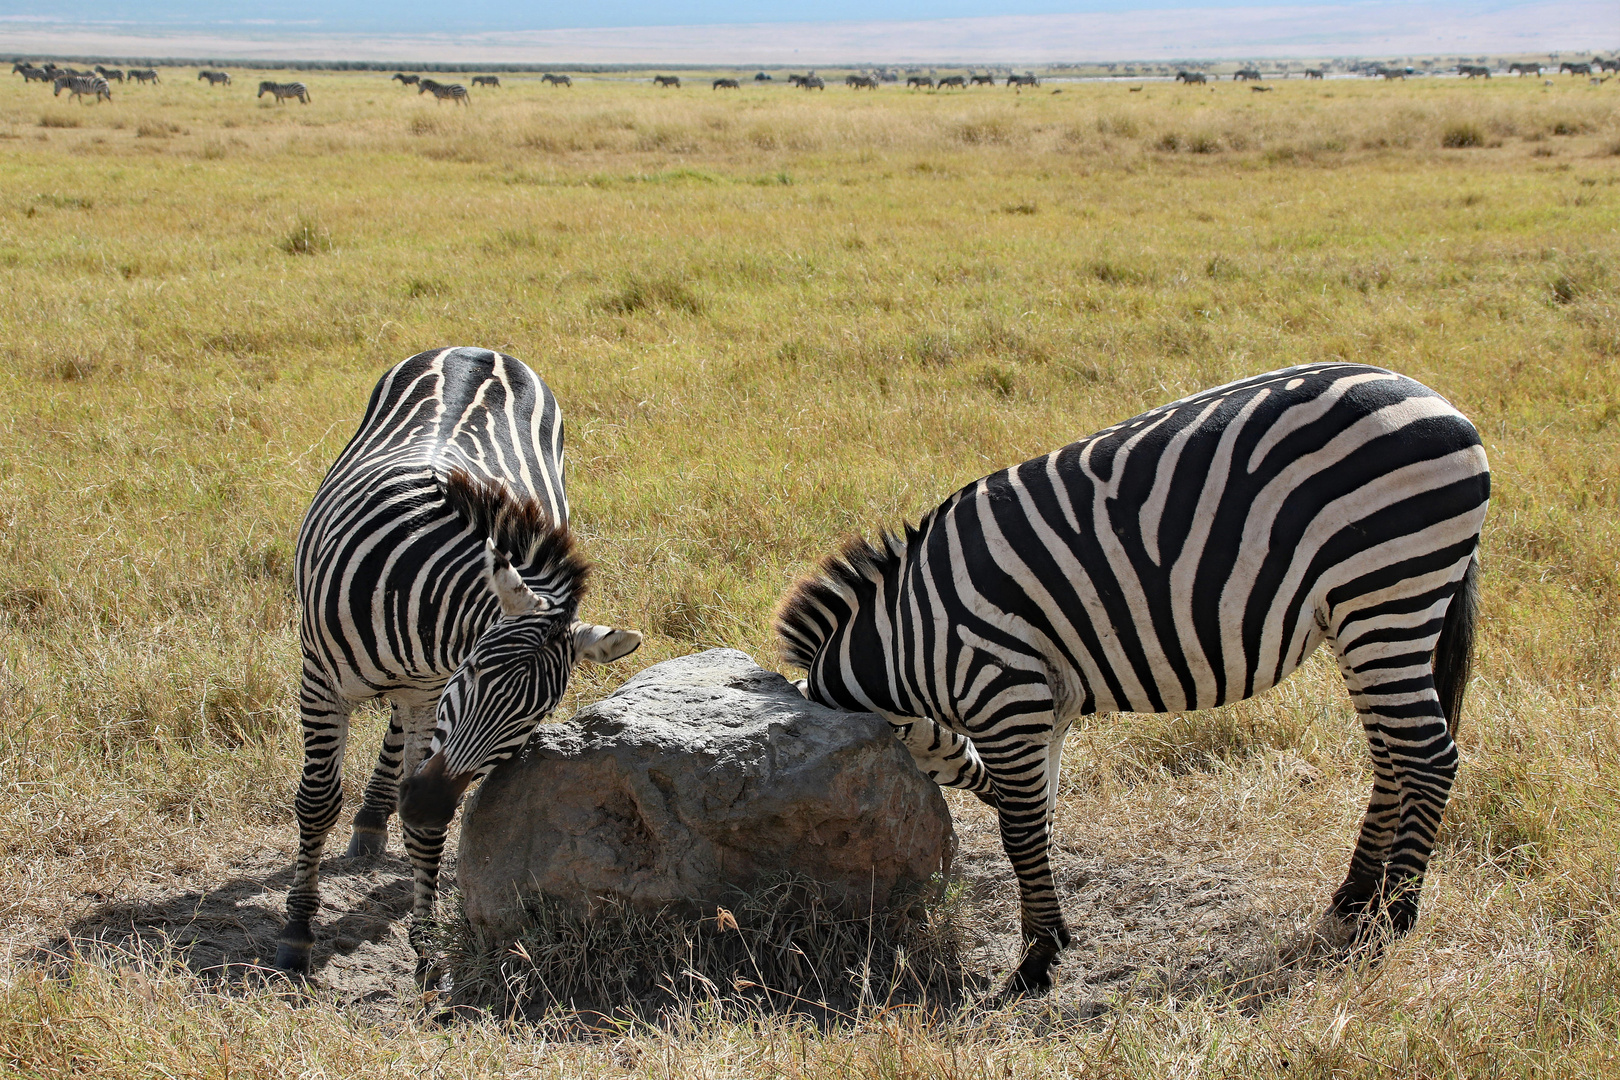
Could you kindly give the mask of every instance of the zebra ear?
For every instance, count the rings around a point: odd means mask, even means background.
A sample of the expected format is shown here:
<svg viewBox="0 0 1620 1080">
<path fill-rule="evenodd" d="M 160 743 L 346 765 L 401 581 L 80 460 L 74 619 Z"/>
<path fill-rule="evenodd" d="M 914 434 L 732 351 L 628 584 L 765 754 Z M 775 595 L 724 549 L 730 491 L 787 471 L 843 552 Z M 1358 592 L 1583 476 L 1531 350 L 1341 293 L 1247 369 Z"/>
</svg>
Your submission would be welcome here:
<svg viewBox="0 0 1620 1080">
<path fill-rule="evenodd" d="M 508 557 L 496 548 L 492 540 L 486 539 L 486 574 L 491 590 L 496 596 L 504 615 L 509 618 L 546 613 L 553 607 L 548 600 L 532 591 L 512 567 Z"/>
<path fill-rule="evenodd" d="M 628 655 L 640 646 L 643 639 L 639 632 L 632 630 L 623 630 L 576 621 L 571 628 L 574 639 L 576 655 L 578 659 L 600 664 L 604 664 Z"/>
</svg>

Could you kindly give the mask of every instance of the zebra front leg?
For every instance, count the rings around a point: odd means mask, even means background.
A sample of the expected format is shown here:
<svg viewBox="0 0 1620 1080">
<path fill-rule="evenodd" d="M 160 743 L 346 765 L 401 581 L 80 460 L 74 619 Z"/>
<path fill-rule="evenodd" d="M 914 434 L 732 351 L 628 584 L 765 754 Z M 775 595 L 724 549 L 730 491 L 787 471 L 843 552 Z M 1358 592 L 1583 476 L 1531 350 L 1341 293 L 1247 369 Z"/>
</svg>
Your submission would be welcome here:
<svg viewBox="0 0 1620 1080">
<path fill-rule="evenodd" d="M 891 729 L 908 751 L 920 771 L 939 786 L 957 788 L 971 792 L 984 803 L 992 807 L 997 806 L 993 780 L 970 739 L 926 718 L 888 717 Z"/>
<path fill-rule="evenodd" d="M 306 676 L 299 700 L 305 762 L 295 801 L 300 837 L 293 878 L 287 901 L 287 920 L 279 937 L 274 966 L 281 970 L 300 974 L 308 972 L 313 941 L 311 921 L 319 908 L 319 865 L 327 835 L 337 822 L 342 806 L 342 768 L 349 728 L 350 705 L 325 692 Z"/>
<path fill-rule="evenodd" d="M 379 855 L 386 851 L 388 820 L 396 810 L 399 786 L 407 763 L 414 772 L 415 765 L 425 756 L 430 743 L 437 694 L 394 693 L 390 695 L 391 716 L 389 728 L 380 750 L 376 767 L 366 789 L 361 808 L 355 814 L 351 839 L 346 853 L 348 857 Z"/>
<path fill-rule="evenodd" d="M 413 867 L 414 887 L 411 924 L 407 935 L 417 957 L 415 976 L 420 985 L 431 981 L 434 968 L 430 930 L 437 890 L 438 876 L 447 830 L 445 826 L 417 826 L 402 818 L 402 827 L 406 849 Z"/>
<path fill-rule="evenodd" d="M 1005 758 L 981 744 L 980 749 L 993 776 L 1002 843 L 1019 883 L 1024 957 L 1005 988 L 1011 994 L 1042 992 L 1052 987 L 1051 967 L 1073 939 L 1061 912 L 1049 855 L 1052 803 L 1062 747 L 1061 733 L 1054 732 L 1046 742 L 1031 742 L 1008 748 Z"/>
</svg>

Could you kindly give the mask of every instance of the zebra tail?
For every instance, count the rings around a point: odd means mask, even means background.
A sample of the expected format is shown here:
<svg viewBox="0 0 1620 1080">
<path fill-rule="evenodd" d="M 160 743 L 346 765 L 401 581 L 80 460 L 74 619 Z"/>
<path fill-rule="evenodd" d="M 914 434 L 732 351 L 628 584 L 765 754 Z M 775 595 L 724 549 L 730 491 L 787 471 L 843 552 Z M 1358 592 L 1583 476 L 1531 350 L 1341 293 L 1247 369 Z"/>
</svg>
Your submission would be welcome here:
<svg viewBox="0 0 1620 1080">
<path fill-rule="evenodd" d="M 1479 603 L 1479 556 L 1476 550 L 1444 617 L 1434 656 L 1433 667 L 1436 688 L 1449 731 L 1454 738 L 1458 733 L 1461 708 L 1471 672 Z"/>
</svg>

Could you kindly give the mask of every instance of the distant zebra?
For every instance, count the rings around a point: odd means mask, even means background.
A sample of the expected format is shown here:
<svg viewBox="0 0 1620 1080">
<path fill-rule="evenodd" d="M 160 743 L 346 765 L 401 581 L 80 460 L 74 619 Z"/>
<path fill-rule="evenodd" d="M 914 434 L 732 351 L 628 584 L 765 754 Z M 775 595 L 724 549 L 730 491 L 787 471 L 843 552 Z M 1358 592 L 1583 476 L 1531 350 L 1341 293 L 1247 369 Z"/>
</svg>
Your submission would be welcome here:
<svg viewBox="0 0 1620 1080">
<path fill-rule="evenodd" d="M 1306 69 L 1305 76 L 1307 80 L 1316 79 L 1325 79 L 1325 72 L 1320 69 Z"/>
<path fill-rule="evenodd" d="M 110 81 L 117 81 L 121 83 L 125 82 L 125 72 L 119 69 L 106 68 L 100 65 L 96 65 L 94 71 Z"/>
<path fill-rule="evenodd" d="M 128 74 L 139 83 L 143 84 L 149 82 L 157 83 L 159 80 L 158 72 L 154 69 L 149 68 L 145 69 L 131 69 Z"/>
<path fill-rule="evenodd" d="M 23 76 L 26 83 L 36 81 L 44 82 L 53 80 L 52 74 L 44 69 L 30 65 L 24 65 L 14 68 L 14 72 L 20 72 Z"/>
<path fill-rule="evenodd" d="M 641 635 L 577 621 L 577 609 L 589 569 L 570 532 L 563 474 L 563 426 L 556 400 L 538 376 L 519 360 L 484 349 L 453 348 L 413 355 L 382 376 L 357 431 L 320 485 L 300 528 L 295 555 L 295 587 L 301 603 L 302 685 L 298 700 L 306 758 L 296 800 L 300 845 L 275 962 L 280 969 L 307 971 L 312 937 L 310 922 L 319 907 L 318 868 L 326 837 L 341 815 L 343 754 L 351 713 L 360 703 L 386 695 L 393 716 L 354 825 L 349 855 L 376 854 L 386 848 L 388 819 L 398 809 L 415 879 L 411 940 L 422 954 L 445 833 L 462 792 L 475 780 L 522 748 L 537 724 L 556 706 L 578 661 L 605 663 L 633 652 Z"/>
<path fill-rule="evenodd" d="M 431 79 L 423 78 L 419 84 L 419 96 L 423 93 L 431 92 L 436 97 L 436 104 L 448 99 L 462 105 L 470 105 L 470 100 L 467 89 L 459 84 L 441 84 Z"/>
<path fill-rule="evenodd" d="M 967 87 L 966 76 L 957 75 L 955 76 L 950 76 L 939 79 L 937 85 L 938 89 L 953 88 L 963 89 Z"/>
<path fill-rule="evenodd" d="M 1047 855 L 1063 738 L 1074 719 L 1096 713 L 1201 710 L 1253 696 L 1279 683 L 1324 641 L 1332 647 L 1369 741 L 1376 780 L 1355 853 L 1330 909 L 1368 932 L 1409 929 L 1459 758 L 1452 738 L 1468 676 L 1477 595 L 1478 543 L 1489 495 L 1489 470 L 1480 437 L 1469 421 L 1430 389 L 1392 372 L 1351 363 L 1297 366 L 1238 381 L 1156 408 L 1047 455 L 972 482 L 898 536 L 852 541 L 791 588 L 775 617 L 783 658 L 806 671 L 805 694 L 823 705 L 884 716 L 930 778 L 973 792 L 997 808 L 1003 843 L 1019 882 L 1026 953 L 1011 988 L 1043 989 L 1056 954 L 1070 943 Z"/>
<path fill-rule="evenodd" d="M 1188 85 L 1207 83 L 1207 77 L 1205 73 L 1197 72 L 1191 72 L 1183 70 L 1177 73 L 1174 81 L 1178 81 L 1183 82 Z"/>
<path fill-rule="evenodd" d="M 1595 59 L 1592 63 L 1595 67 L 1604 71 L 1614 73 L 1620 73 L 1620 58 L 1612 59 Z"/>
<path fill-rule="evenodd" d="M 389 81 L 397 81 L 401 82 L 403 86 L 418 85 L 421 76 L 414 74 L 395 73 Z"/>
<path fill-rule="evenodd" d="M 311 100 L 306 85 L 301 82 L 279 83 L 271 81 L 261 81 L 258 88 L 257 98 L 261 98 L 267 93 L 272 94 L 277 104 L 283 104 L 287 98 L 295 98 L 307 105 Z"/>
<path fill-rule="evenodd" d="M 1510 63 L 1507 69 L 1508 73 L 1521 77 L 1525 75 L 1540 76 L 1542 69 L 1542 65 L 1538 63 Z"/>
<path fill-rule="evenodd" d="M 970 81 L 971 85 L 976 86 L 993 86 L 995 83 L 995 75 L 987 73 L 985 74 L 976 74 L 971 76 Z"/>
<path fill-rule="evenodd" d="M 1027 87 L 1036 87 L 1040 84 L 1037 78 L 1033 73 L 1028 73 L 1021 75 L 1013 74 L 1008 76 L 1006 86 L 1022 88 Z"/>
<path fill-rule="evenodd" d="M 913 75 L 908 77 L 906 81 L 907 88 L 928 89 L 934 89 L 934 79 L 930 76 Z"/>
<path fill-rule="evenodd" d="M 711 88 L 712 90 L 725 89 L 740 89 L 740 85 L 739 81 L 733 78 L 719 78 L 714 80 Z"/>
<path fill-rule="evenodd" d="M 232 79 L 229 73 L 221 71 L 203 70 L 198 73 L 198 81 L 207 81 L 211 86 L 226 85 L 231 85 Z"/>
<path fill-rule="evenodd" d="M 796 87 L 801 87 L 806 77 L 806 76 L 791 73 L 786 77 L 790 85 Z"/>
<path fill-rule="evenodd" d="M 572 82 L 571 77 L 567 75 L 556 75 L 548 73 L 542 76 L 541 81 L 549 83 L 554 86 L 565 86 L 571 88 Z"/>
<path fill-rule="evenodd" d="M 1459 65 L 1457 70 L 1459 75 L 1470 79 L 1478 77 L 1491 79 L 1491 71 L 1489 67 L 1481 65 Z M 1384 74 L 1381 69 L 1373 74 Z"/>
<path fill-rule="evenodd" d="M 819 75 L 811 74 L 804 77 L 800 82 L 800 88 L 807 90 L 825 90 L 825 82 Z"/>
<path fill-rule="evenodd" d="M 866 89 L 874 91 L 878 88 L 878 79 L 871 75 L 853 75 L 846 76 L 846 85 L 853 89 Z"/>
<path fill-rule="evenodd" d="M 1559 73 L 1567 72 L 1572 75 L 1589 75 L 1593 72 L 1591 63 L 1580 63 L 1564 62 L 1560 64 Z"/>
<path fill-rule="evenodd" d="M 1252 68 L 1247 69 L 1240 69 L 1234 73 L 1233 77 L 1234 81 L 1260 81 L 1264 78 L 1262 74 L 1258 69 Z"/>
<path fill-rule="evenodd" d="M 109 84 L 103 76 L 95 74 L 73 76 L 61 75 L 55 78 L 53 96 L 59 96 L 64 88 L 70 90 L 70 99 L 81 99 L 87 95 L 93 96 L 95 104 L 104 99 L 111 103 L 112 97 Z"/>
<path fill-rule="evenodd" d="M 660 87 L 680 88 L 681 84 L 679 77 L 671 76 L 658 75 L 653 78 L 654 84 Z"/>
<path fill-rule="evenodd" d="M 501 84 L 498 76 L 489 75 L 484 76 L 476 76 L 471 80 L 474 87 L 484 86 L 487 87 L 499 88 Z"/>
</svg>

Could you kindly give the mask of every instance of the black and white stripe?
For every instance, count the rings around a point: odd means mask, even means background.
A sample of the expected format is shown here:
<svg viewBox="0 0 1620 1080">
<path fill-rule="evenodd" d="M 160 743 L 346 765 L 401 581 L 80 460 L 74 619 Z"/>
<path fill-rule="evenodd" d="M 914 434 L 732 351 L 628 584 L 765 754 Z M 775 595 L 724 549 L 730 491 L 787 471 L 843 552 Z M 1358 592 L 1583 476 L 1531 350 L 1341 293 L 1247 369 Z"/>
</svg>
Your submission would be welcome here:
<svg viewBox="0 0 1620 1080">
<path fill-rule="evenodd" d="M 1013 982 L 1022 989 L 1049 985 L 1049 965 L 1070 939 L 1054 891 L 1047 846 L 1063 736 L 1074 718 L 1099 712 L 1205 709 L 1260 694 L 1288 675 L 1324 640 L 1332 645 L 1370 745 L 1377 780 L 1350 869 L 1331 906 L 1341 916 L 1386 919 L 1396 932 L 1409 928 L 1458 761 L 1452 734 L 1467 677 L 1475 607 L 1478 541 L 1489 497 L 1489 466 L 1474 426 L 1431 389 L 1379 368 L 1337 363 L 1300 366 L 1242 380 L 1157 408 L 1070 446 L 971 483 L 898 537 L 852 542 L 788 593 L 776 620 L 784 657 L 807 670 L 806 695 L 827 705 L 885 715 L 924 771 L 941 783 L 970 789 L 998 808 L 1004 845 L 1020 883 L 1027 954 Z"/>
<path fill-rule="evenodd" d="M 444 100 L 452 100 L 459 104 L 470 104 L 470 99 L 466 88 L 459 84 L 442 84 L 430 79 L 422 78 L 419 84 L 419 93 L 431 92 L 440 104 Z"/>
<path fill-rule="evenodd" d="M 299 100 L 304 104 L 309 104 L 310 96 L 305 84 L 301 82 L 278 83 L 269 80 L 260 82 L 256 97 L 261 98 L 267 93 L 273 94 L 277 104 L 281 104 L 290 97 Z"/>
<path fill-rule="evenodd" d="M 226 85 L 231 85 L 232 79 L 228 72 L 204 69 L 198 72 L 198 81 L 207 81 L 211 86 Z"/>
<path fill-rule="evenodd" d="M 393 716 L 354 826 L 349 855 L 378 853 L 386 847 L 387 819 L 397 806 L 416 881 L 413 941 L 431 910 L 446 827 L 465 788 L 495 764 L 516 752 L 561 697 L 576 661 L 608 662 L 635 650 L 641 636 L 575 620 L 588 569 L 573 546 L 563 479 L 563 425 L 554 396 L 522 361 L 486 350 L 458 348 L 418 354 L 383 375 L 357 431 L 318 489 L 299 533 L 295 559 L 304 664 L 299 702 L 306 761 L 296 800 L 301 842 L 276 964 L 283 969 L 306 969 L 312 940 L 310 921 L 319 906 L 317 864 L 342 807 L 341 773 L 351 711 L 362 701 L 386 695 Z"/>
<path fill-rule="evenodd" d="M 58 97 L 64 88 L 70 90 L 70 99 L 91 96 L 98 102 L 103 99 L 110 102 L 112 98 L 109 82 L 102 76 L 95 73 L 86 75 L 60 75 L 55 78 L 53 95 Z"/>
</svg>

